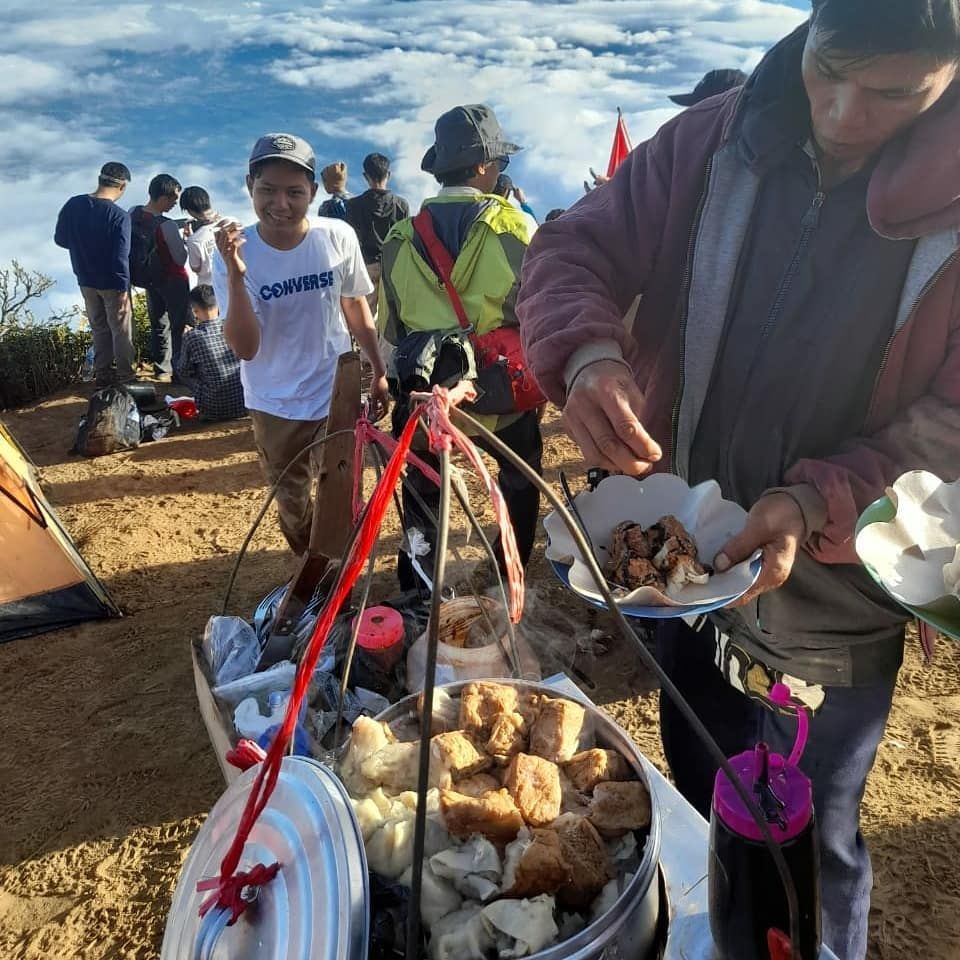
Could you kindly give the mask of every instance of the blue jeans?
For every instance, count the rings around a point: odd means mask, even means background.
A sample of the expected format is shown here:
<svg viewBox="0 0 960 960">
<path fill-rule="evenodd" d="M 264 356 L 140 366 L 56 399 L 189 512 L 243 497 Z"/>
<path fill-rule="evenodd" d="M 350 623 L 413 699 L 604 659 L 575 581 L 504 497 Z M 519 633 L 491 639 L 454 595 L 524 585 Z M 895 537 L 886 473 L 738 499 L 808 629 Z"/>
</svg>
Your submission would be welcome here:
<svg viewBox="0 0 960 960">
<path fill-rule="evenodd" d="M 800 766 L 813 782 L 815 808 L 820 830 L 823 941 L 842 960 L 862 960 L 866 956 L 868 915 L 873 877 L 869 854 L 859 827 L 861 799 L 890 710 L 896 679 L 896 672 L 881 683 L 859 687 L 827 689 L 825 701 L 811 721 L 809 741 Z M 657 631 L 657 658 L 727 756 L 737 755 L 764 739 L 774 751 L 788 755 L 795 739 L 796 721 L 785 719 L 731 687 L 714 663 L 714 627 L 706 622 L 697 633 L 680 620 L 660 622 Z M 678 790 L 704 817 L 709 818 L 716 767 L 692 730 L 669 698 L 661 695 L 660 713 L 663 748 Z"/>
</svg>

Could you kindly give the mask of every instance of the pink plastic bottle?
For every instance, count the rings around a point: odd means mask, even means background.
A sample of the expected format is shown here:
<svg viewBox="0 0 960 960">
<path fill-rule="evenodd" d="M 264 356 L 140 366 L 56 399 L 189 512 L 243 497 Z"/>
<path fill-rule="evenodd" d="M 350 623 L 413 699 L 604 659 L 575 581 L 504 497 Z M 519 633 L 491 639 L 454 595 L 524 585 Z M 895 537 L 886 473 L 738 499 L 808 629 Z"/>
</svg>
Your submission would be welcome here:
<svg viewBox="0 0 960 960">
<path fill-rule="evenodd" d="M 783 933 L 789 930 L 787 898 L 778 872 L 758 826 L 724 773 L 717 771 L 711 815 L 709 871 L 709 913 L 711 930 L 720 956 L 729 960 L 770 960 L 772 944 L 782 943 Z M 765 742 L 729 761 L 763 812 L 775 841 L 779 844 L 796 887 L 800 908 L 800 958 L 814 960 L 820 955 L 821 924 L 819 847 L 811 783 L 798 765 L 807 741 L 809 720 L 804 709 L 790 699 L 790 690 L 780 683 L 772 689 L 770 699 L 780 706 L 795 706 L 798 719 L 797 738 L 789 758 L 770 752 Z"/>
</svg>

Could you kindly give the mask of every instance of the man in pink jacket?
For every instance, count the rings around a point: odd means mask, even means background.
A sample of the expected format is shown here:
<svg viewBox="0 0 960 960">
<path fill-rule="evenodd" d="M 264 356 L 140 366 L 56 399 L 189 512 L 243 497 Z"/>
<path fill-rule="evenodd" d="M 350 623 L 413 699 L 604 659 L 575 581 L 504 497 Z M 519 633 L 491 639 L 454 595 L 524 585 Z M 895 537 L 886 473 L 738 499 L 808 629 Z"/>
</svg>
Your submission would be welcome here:
<svg viewBox="0 0 960 960">
<path fill-rule="evenodd" d="M 782 678 L 816 710 L 804 766 L 813 780 L 821 837 L 825 941 L 845 960 L 864 957 L 872 873 L 859 827 L 859 802 L 884 729 L 903 652 L 906 613 L 877 588 L 857 561 L 852 539 L 857 515 L 904 471 L 924 467 L 951 481 L 960 471 L 960 84 L 960 0 L 813 0 L 813 18 L 771 50 L 745 87 L 704 101 L 674 119 L 632 153 L 609 184 L 539 230 L 525 260 L 518 310 L 530 365 L 590 464 L 640 476 L 650 470 L 674 471 L 692 483 L 715 479 L 725 495 L 750 510 L 746 527 L 714 560 L 719 570 L 762 550 L 761 579 L 739 605 L 694 624 L 668 620 L 657 634 L 661 661 L 730 756 L 764 738 L 777 750 L 789 749 L 794 725 L 769 708 L 768 688 Z M 687 725 L 665 699 L 661 708 L 662 741 L 678 787 L 707 815 L 715 768 Z M 635 297 L 642 297 L 632 332 L 620 320 Z"/>
</svg>

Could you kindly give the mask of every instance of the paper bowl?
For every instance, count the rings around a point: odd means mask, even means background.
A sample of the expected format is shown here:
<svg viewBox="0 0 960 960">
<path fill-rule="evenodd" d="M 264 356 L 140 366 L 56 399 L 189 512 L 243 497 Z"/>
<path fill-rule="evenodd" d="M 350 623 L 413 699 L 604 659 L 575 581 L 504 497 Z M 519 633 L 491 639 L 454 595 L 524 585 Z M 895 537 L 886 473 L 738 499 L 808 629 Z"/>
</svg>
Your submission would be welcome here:
<svg viewBox="0 0 960 960">
<path fill-rule="evenodd" d="M 945 484 L 933 475 L 922 471 L 915 471 L 902 476 L 888 493 L 865 510 L 858 522 L 856 530 L 856 550 L 867 571 L 886 592 L 913 614 L 954 639 L 960 640 L 960 597 L 946 593 L 943 567 L 955 559 L 960 538 L 960 482 Z"/>
<path fill-rule="evenodd" d="M 676 475 L 656 474 L 641 481 L 625 476 L 612 476 L 603 480 L 595 489 L 576 496 L 576 506 L 597 552 L 601 568 L 606 564 L 612 532 L 618 524 L 628 520 L 648 527 L 667 514 L 676 515 L 696 541 L 701 560 L 710 563 L 726 541 L 744 528 L 747 512 L 738 505 L 722 498 L 719 485 L 711 480 L 692 488 Z M 705 585 L 687 584 L 672 598 L 649 586 L 628 592 L 619 587 L 613 588 L 617 606 L 630 616 L 654 619 L 695 616 L 726 606 L 747 592 L 759 576 L 761 560 L 757 557 L 739 564 L 724 573 L 713 574 Z M 606 605 L 563 520 L 554 511 L 545 518 L 544 525 L 549 538 L 546 556 L 563 582 L 585 600 L 598 606 Z"/>
</svg>

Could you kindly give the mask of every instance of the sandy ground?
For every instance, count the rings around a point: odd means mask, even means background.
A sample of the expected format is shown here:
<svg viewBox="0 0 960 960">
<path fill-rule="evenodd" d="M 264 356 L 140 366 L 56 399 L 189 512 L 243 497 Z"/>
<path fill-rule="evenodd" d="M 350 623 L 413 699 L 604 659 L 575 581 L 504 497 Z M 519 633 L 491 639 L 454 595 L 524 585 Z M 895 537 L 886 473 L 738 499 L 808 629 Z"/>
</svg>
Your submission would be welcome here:
<svg viewBox="0 0 960 960">
<path fill-rule="evenodd" d="M 184 857 L 203 818 L 222 790 L 220 777 L 196 708 L 188 645 L 218 608 L 234 557 L 264 495 L 248 422 L 196 427 L 129 453 L 87 462 L 66 454 L 89 390 L 64 394 L 4 418 L 41 469 L 49 499 L 127 616 L 0 646 L 0 711 L 6 736 L 0 759 L 0 953 L 5 960 L 142 959 L 157 957 L 171 894 Z M 955 960 L 960 948 L 960 648 L 943 643 L 934 667 L 924 668 L 911 644 L 892 716 L 865 799 L 864 822 L 876 871 L 870 957 Z M 595 679 L 591 694 L 628 728 L 655 762 L 661 763 L 656 730 L 657 693 L 635 658 L 619 641 L 577 652 L 594 622 L 603 634 L 606 622 L 563 593 L 540 559 L 531 569 L 532 611 L 541 632 L 554 638 L 546 670 L 571 663 Z M 230 611 L 247 617 L 270 588 L 283 581 L 289 562 L 273 518 L 259 531 L 238 581 Z M 547 460 L 552 471 L 577 464 L 576 450 L 550 423 Z M 390 593 L 389 556 L 396 548 L 395 522 L 385 532 L 377 591 Z M 469 547 L 461 571 L 469 568 L 477 552 Z"/>
</svg>

